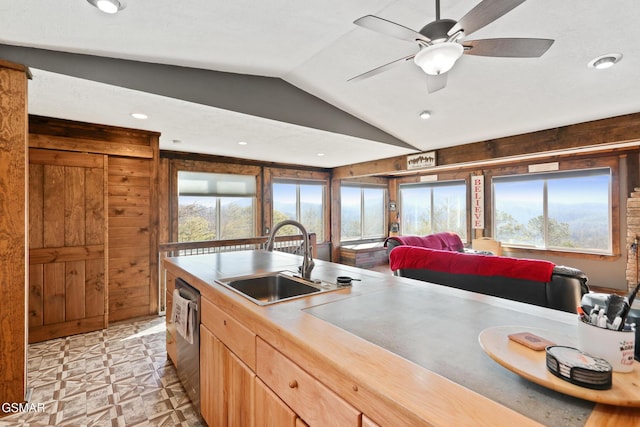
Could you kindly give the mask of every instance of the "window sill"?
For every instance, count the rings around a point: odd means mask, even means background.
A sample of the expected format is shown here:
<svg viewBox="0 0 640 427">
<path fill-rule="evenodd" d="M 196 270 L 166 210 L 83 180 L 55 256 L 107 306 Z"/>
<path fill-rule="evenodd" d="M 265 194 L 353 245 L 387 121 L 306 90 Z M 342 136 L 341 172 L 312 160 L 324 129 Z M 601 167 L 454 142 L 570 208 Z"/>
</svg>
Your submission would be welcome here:
<svg viewBox="0 0 640 427">
<path fill-rule="evenodd" d="M 546 249 L 528 248 L 509 246 L 502 244 L 503 255 L 509 256 L 512 254 L 530 254 L 532 259 L 537 254 L 542 254 L 553 256 L 572 258 L 589 259 L 593 260 L 614 261 L 620 258 L 621 254 L 602 254 L 571 251 L 550 250 Z"/>
</svg>

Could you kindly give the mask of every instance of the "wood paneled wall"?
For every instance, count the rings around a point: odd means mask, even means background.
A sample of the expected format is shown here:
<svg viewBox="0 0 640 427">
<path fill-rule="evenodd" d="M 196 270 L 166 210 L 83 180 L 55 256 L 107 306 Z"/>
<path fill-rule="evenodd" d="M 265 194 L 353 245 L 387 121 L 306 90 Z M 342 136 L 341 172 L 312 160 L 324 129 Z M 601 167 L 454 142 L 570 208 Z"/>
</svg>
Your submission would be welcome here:
<svg viewBox="0 0 640 427">
<path fill-rule="evenodd" d="M 107 223 L 108 243 L 106 247 L 108 271 L 108 321 L 112 322 L 155 313 L 158 307 L 158 271 L 157 264 L 158 242 L 158 166 L 159 156 L 158 143 L 159 135 L 154 132 L 143 131 L 34 116 L 29 117 L 29 146 L 38 148 L 95 153 L 107 155 L 108 174 L 107 193 Z"/>
<path fill-rule="evenodd" d="M 29 72 L 25 67 L 0 60 L 0 273 L 3 302 L 0 307 L 0 402 L 24 402 L 26 387 L 26 320 L 27 244 L 27 83 Z"/>
<path fill-rule="evenodd" d="M 157 284 L 157 208 L 154 163 L 148 159 L 142 159 L 118 157 L 110 157 L 108 172 L 109 275 L 109 311 L 110 321 L 122 320 L 148 314 L 156 311 L 158 301 Z"/>
</svg>

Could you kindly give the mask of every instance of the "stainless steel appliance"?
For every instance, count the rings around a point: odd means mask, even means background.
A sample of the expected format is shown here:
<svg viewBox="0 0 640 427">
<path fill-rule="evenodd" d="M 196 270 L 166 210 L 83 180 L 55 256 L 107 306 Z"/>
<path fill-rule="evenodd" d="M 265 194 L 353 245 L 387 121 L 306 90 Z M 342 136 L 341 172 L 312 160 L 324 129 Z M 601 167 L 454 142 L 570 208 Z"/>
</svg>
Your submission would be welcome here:
<svg viewBox="0 0 640 427">
<path fill-rule="evenodd" d="M 176 334 L 177 354 L 177 372 L 180 380 L 198 413 L 200 413 L 200 370 L 199 357 L 200 343 L 199 330 L 201 315 L 200 309 L 201 301 L 201 297 L 199 291 L 180 278 L 175 279 L 175 287 L 181 297 L 189 301 L 189 316 L 192 316 L 194 328 L 193 329 L 193 344 L 178 333 Z"/>
</svg>

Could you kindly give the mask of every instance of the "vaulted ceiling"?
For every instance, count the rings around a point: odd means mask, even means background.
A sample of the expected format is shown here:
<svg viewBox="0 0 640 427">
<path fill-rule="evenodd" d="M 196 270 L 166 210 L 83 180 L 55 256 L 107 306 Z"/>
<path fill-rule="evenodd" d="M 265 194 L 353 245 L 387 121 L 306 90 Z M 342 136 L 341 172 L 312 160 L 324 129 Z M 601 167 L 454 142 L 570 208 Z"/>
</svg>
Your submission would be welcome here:
<svg viewBox="0 0 640 427">
<path fill-rule="evenodd" d="M 424 74 L 411 61 L 360 82 L 347 82 L 351 77 L 418 51 L 417 44 L 388 37 L 352 24 L 360 16 L 373 14 L 416 30 L 435 19 L 435 0 L 397 0 L 249 1 L 191 0 L 185 3 L 165 0 L 127 0 L 127 7 L 115 16 L 102 13 L 85 0 L 48 1 L 44 0 L 0 0 L 0 58 L 29 65 L 34 77 L 29 86 L 29 111 L 33 114 L 161 132 L 161 149 L 203 153 L 293 164 L 332 167 L 480 141 L 640 111 L 640 85 L 636 76 L 640 65 L 640 8 L 635 0 L 530 0 L 473 34 L 471 38 L 526 37 L 555 39 L 550 49 L 540 58 L 498 58 L 464 55 L 449 73 L 447 88 L 428 94 Z M 459 19 L 479 2 L 475 0 L 441 0 L 441 18 Z M 610 53 L 622 53 L 623 59 L 611 69 L 597 70 L 586 67 L 593 58 Z M 143 111 L 149 118 L 140 122 L 129 115 Z M 433 116 L 422 121 L 418 114 L 427 109 Z"/>
</svg>

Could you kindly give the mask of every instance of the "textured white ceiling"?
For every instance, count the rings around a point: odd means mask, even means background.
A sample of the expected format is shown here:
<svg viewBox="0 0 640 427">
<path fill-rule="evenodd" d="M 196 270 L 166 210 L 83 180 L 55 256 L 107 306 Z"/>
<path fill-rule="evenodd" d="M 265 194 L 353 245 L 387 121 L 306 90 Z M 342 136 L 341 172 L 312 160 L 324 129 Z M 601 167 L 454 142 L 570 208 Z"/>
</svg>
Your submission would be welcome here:
<svg viewBox="0 0 640 427">
<path fill-rule="evenodd" d="M 15 45 L 280 78 L 423 151 L 640 111 L 640 86 L 636 75 L 640 65 L 640 8 L 635 0 L 602 1 L 598 0 L 530 0 L 470 37 L 474 39 L 494 37 L 537 37 L 557 40 L 543 57 L 536 59 L 512 59 L 463 56 L 450 73 L 446 89 L 427 95 L 424 76 L 411 62 L 364 81 L 347 83 L 348 78 L 416 51 L 416 46 L 357 27 L 352 22 L 359 17 L 371 13 L 417 30 L 435 18 L 435 1 L 399 0 L 248 1 L 192 0 L 185 2 L 162 0 L 128 0 L 126 9 L 114 16 L 102 14 L 85 0 L 48 1 L 42 0 L 0 0 L 0 44 Z M 33 114 L 161 131 L 161 149 L 189 151 L 287 163 L 331 167 L 409 153 L 413 150 L 212 107 L 88 81 L 36 69 L 30 87 L 29 110 Z M 474 0 L 442 0 L 442 18 L 459 19 L 478 2 Z M 592 57 L 612 52 L 621 52 L 625 57 L 616 67 L 601 71 L 586 68 Z M 134 110 L 145 111 L 151 118 L 145 122 L 134 121 L 128 114 Z M 434 113 L 429 121 L 418 120 L 418 112 L 427 109 Z M 250 143 L 239 147 L 239 139 Z"/>
</svg>

